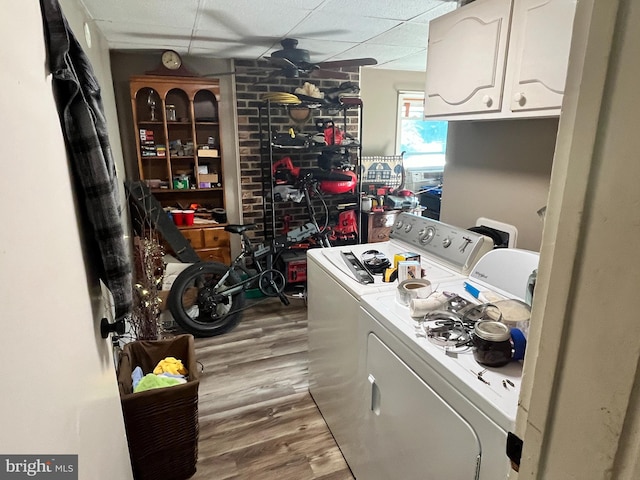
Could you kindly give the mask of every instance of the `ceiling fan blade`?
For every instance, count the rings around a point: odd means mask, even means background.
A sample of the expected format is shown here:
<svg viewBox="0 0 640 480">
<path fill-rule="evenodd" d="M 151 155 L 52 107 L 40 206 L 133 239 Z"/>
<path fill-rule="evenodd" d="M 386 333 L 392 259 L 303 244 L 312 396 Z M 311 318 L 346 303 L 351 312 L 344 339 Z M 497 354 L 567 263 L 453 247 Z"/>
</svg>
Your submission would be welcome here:
<svg viewBox="0 0 640 480">
<path fill-rule="evenodd" d="M 217 72 L 199 75 L 200 76 L 210 78 L 214 78 L 222 76 L 233 75 L 237 74 L 238 72 L 234 70 L 235 71 L 221 72 Z"/>
<path fill-rule="evenodd" d="M 266 77 L 259 79 L 251 85 L 255 85 L 266 82 L 280 76 L 286 76 L 284 70 L 275 70 L 271 72 Z"/>
<path fill-rule="evenodd" d="M 296 64 L 285 58 L 280 57 L 276 57 L 270 56 L 272 57 L 265 57 L 266 59 L 270 61 L 273 65 L 283 69 L 291 68 L 296 69 L 298 68 Z"/>
<path fill-rule="evenodd" d="M 322 62 L 315 64 L 321 68 L 338 68 L 343 67 L 364 66 L 377 65 L 377 61 L 373 58 L 359 58 L 355 59 L 351 59 L 331 61 Z"/>
<path fill-rule="evenodd" d="M 309 76 L 315 78 L 331 79 L 342 80 L 347 80 L 350 78 L 349 74 L 345 72 L 325 70 L 321 68 L 317 69 L 311 71 Z"/>
</svg>

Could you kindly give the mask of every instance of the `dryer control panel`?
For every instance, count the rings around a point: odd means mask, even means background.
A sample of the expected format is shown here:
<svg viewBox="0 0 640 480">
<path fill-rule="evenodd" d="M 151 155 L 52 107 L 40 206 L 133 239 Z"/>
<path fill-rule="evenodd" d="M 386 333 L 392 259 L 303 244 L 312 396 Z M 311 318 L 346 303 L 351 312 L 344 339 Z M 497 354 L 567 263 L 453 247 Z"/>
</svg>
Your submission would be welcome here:
<svg viewBox="0 0 640 480">
<path fill-rule="evenodd" d="M 467 275 L 479 259 L 494 247 L 494 243 L 491 238 L 465 229 L 453 226 L 425 217 L 403 212 L 398 215 L 389 237 L 412 245 L 418 254 L 425 253 L 432 257 L 453 268 L 460 273 Z"/>
</svg>

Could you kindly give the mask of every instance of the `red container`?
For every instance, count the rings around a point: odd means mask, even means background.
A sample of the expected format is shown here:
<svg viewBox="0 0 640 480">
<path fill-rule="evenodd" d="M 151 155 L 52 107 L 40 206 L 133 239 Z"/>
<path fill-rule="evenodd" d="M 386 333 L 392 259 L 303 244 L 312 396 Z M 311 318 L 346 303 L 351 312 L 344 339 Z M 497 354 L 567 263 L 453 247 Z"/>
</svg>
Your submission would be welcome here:
<svg viewBox="0 0 640 480">
<path fill-rule="evenodd" d="M 194 224 L 195 212 L 194 210 L 184 210 L 183 213 L 183 225 L 190 226 Z"/>
<path fill-rule="evenodd" d="M 184 211 L 180 210 L 172 210 L 171 213 L 174 223 L 179 226 L 180 225 L 184 225 L 185 223 L 185 216 Z"/>
</svg>

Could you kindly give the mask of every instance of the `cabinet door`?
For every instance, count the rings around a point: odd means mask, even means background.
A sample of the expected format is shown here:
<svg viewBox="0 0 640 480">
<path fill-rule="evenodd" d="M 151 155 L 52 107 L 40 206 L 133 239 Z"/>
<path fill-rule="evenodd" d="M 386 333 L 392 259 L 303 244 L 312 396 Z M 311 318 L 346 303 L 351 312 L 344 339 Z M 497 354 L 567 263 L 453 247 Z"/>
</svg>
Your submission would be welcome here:
<svg viewBox="0 0 640 480">
<path fill-rule="evenodd" d="M 453 114 L 492 112 L 500 111 L 505 68 L 511 6 L 511 0 L 487 0 L 480 2 L 474 2 L 432 21 L 429 28 L 425 98 L 425 117 Z"/>
<path fill-rule="evenodd" d="M 505 101 L 513 112 L 561 107 L 566 78 L 576 0 L 515 0 L 513 14 L 505 95 Z"/>
<path fill-rule="evenodd" d="M 439 479 L 473 480 L 477 478 L 481 452 L 480 442 L 474 429 L 372 332 L 368 334 L 366 367 L 371 391 L 363 440 L 367 443 L 369 460 L 357 474 L 369 480 L 384 480 L 394 478 L 406 480 Z"/>
</svg>

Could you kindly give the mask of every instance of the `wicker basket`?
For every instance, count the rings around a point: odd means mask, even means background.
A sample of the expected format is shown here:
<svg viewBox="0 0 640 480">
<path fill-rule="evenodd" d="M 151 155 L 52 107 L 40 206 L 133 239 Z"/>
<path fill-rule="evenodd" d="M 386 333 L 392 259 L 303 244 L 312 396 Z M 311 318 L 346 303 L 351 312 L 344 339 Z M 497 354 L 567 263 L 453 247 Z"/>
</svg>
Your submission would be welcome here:
<svg viewBox="0 0 640 480">
<path fill-rule="evenodd" d="M 192 335 L 180 335 L 170 339 L 155 341 L 136 341 L 125 345 L 121 354 L 118 372 L 118 381 L 126 431 L 134 478 L 138 480 L 183 480 L 191 477 L 196 471 L 198 448 L 198 399 L 199 373 L 195 359 L 194 340 Z M 189 371 L 188 380 L 185 384 L 136 393 L 132 393 L 131 373 L 136 366 L 140 366 L 145 374 L 151 373 L 159 361 L 169 356 L 180 359 Z"/>
</svg>

